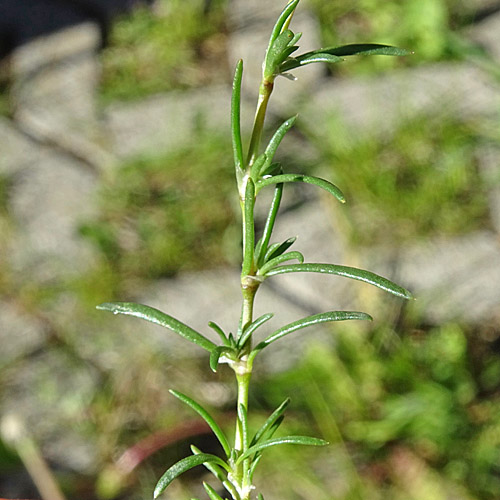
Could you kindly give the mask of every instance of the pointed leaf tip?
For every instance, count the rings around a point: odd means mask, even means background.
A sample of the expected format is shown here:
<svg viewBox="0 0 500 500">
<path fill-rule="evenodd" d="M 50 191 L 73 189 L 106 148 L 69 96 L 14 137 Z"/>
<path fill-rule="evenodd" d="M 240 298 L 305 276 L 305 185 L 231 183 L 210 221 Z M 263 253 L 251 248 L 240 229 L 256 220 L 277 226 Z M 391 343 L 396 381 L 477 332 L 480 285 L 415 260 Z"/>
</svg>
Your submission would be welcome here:
<svg viewBox="0 0 500 500">
<path fill-rule="evenodd" d="M 109 311 L 116 315 L 121 314 L 137 317 L 158 325 L 167 328 L 180 335 L 186 339 L 211 352 L 216 346 L 214 343 L 192 328 L 169 315 L 155 308 L 141 304 L 126 302 L 116 302 L 114 303 L 104 303 L 97 306 L 97 309 L 102 310 Z"/>
</svg>

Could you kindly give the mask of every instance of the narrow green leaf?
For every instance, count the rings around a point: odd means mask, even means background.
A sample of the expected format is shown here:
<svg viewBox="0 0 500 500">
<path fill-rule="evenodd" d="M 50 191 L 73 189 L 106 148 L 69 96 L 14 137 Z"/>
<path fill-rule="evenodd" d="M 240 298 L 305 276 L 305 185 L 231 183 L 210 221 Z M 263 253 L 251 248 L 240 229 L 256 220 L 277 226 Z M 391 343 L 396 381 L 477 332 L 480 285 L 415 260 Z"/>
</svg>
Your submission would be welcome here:
<svg viewBox="0 0 500 500">
<path fill-rule="evenodd" d="M 272 175 L 276 175 L 281 174 L 283 173 L 282 164 L 279 162 L 273 162 L 275 163 L 271 163 L 271 165 L 265 169 L 261 170 L 260 176 L 262 177 L 266 177 Z"/>
<path fill-rule="evenodd" d="M 227 472 L 219 466 L 212 463 L 203 463 L 204 467 L 212 473 L 222 484 L 226 490 L 230 493 L 233 498 L 238 498 L 238 494 L 236 490 L 232 484 L 226 479 Z M 193 454 L 197 455 L 203 452 L 192 444 L 190 448 L 191 448 Z"/>
<path fill-rule="evenodd" d="M 263 495 L 259 493 L 258 496 L 257 500 L 264 500 L 264 499 Z"/>
<path fill-rule="evenodd" d="M 274 194 L 266 221 L 262 236 L 260 240 L 260 245 L 256 254 L 256 261 L 257 267 L 264 263 L 264 258 L 272 233 L 279 208 L 282 197 L 283 188 L 283 184 L 278 183 L 275 187 Z"/>
<path fill-rule="evenodd" d="M 245 449 L 248 445 L 248 422 L 247 411 L 246 407 L 242 404 L 239 404 L 237 413 L 241 428 L 241 434 L 243 439 L 244 447 Z"/>
<path fill-rule="evenodd" d="M 265 263 L 281 255 L 292 246 L 295 242 L 297 238 L 295 237 L 291 237 L 286 240 L 280 244 L 274 244 L 269 247 L 264 257 L 264 261 Z"/>
<path fill-rule="evenodd" d="M 253 478 L 255 471 L 256 468 L 262 457 L 262 454 L 259 452 L 257 452 L 251 463 L 251 465 L 249 471 L 249 478 L 250 482 L 253 482 Z"/>
<path fill-rule="evenodd" d="M 402 298 L 409 299 L 413 298 L 409 291 L 387 279 L 369 271 L 351 267 L 331 264 L 313 263 L 295 264 L 275 267 L 266 274 L 266 277 L 287 273 L 304 272 L 311 272 L 335 275 L 341 276 L 365 282 L 375 286 Z"/>
<path fill-rule="evenodd" d="M 284 262 L 292 260 L 298 260 L 300 264 L 304 262 L 304 256 L 300 252 L 296 251 L 291 251 L 293 252 L 288 252 L 273 258 L 267 262 L 259 269 L 257 274 L 260 275 L 265 276 L 268 271 L 273 268 Z"/>
<path fill-rule="evenodd" d="M 288 45 L 294 38 L 294 34 L 290 29 L 286 29 L 282 32 L 281 32 L 273 43 L 266 55 L 264 66 L 263 76 L 265 80 L 272 81 L 275 75 L 276 68 L 286 59 L 286 52 Z"/>
<path fill-rule="evenodd" d="M 241 94 L 241 89 L 243 66 L 243 61 L 239 60 L 236 66 L 232 89 L 231 110 L 231 122 L 232 144 L 234 157 L 234 161 L 237 173 L 238 178 L 244 170 L 244 163 L 243 150 L 241 136 L 240 116 Z"/>
<path fill-rule="evenodd" d="M 226 346 L 230 347 L 231 345 L 229 341 L 221 327 L 214 322 L 210 321 L 207 325 L 214 330 L 219 336 L 224 344 Z"/>
<path fill-rule="evenodd" d="M 295 33 L 294 36 L 290 40 L 287 47 L 283 50 L 280 56 L 276 61 L 277 66 L 278 66 L 290 56 L 291 54 L 299 49 L 299 46 L 293 45 L 294 40 L 297 36 Z"/>
<path fill-rule="evenodd" d="M 272 437 L 281 424 L 284 420 L 284 415 L 281 415 L 270 427 L 267 432 L 265 437 L 268 439 L 272 438 Z"/>
<path fill-rule="evenodd" d="M 179 461 L 167 470 L 162 476 L 155 487 L 154 494 L 155 499 L 166 490 L 173 480 L 183 473 L 199 465 L 211 462 L 215 463 L 221 466 L 229 472 L 230 468 L 223 460 L 216 456 L 211 454 L 202 453 L 202 454 L 187 457 Z"/>
<path fill-rule="evenodd" d="M 330 54 L 324 53 L 320 53 L 307 57 L 308 58 L 303 58 L 299 61 L 301 66 L 313 63 L 319 62 L 323 62 L 332 63 L 341 62 L 343 59 L 337 56 Z"/>
<path fill-rule="evenodd" d="M 326 53 L 340 57 L 360 55 L 375 55 L 398 56 L 405 56 L 410 55 L 413 53 L 407 50 L 392 46 L 381 44 L 347 44 L 349 45 L 320 49 L 307 53 L 303 54 L 297 57 L 303 57 L 309 54 Z"/>
<path fill-rule="evenodd" d="M 279 146 L 282 140 L 288 131 L 292 128 L 295 123 L 297 119 L 297 114 L 284 122 L 276 131 L 269 142 L 265 150 L 266 160 L 261 166 L 258 172 L 260 175 L 268 169 Z"/>
<path fill-rule="evenodd" d="M 264 153 L 263 153 L 257 157 L 250 170 L 250 176 L 254 181 L 258 180 L 259 176 L 259 173 L 263 167 L 267 163 L 267 155 L 265 151 Z"/>
<path fill-rule="evenodd" d="M 244 229 L 243 234 L 244 240 L 243 245 L 244 251 L 243 258 L 242 275 L 248 275 L 251 271 L 253 263 L 254 242 L 255 238 L 254 217 L 255 189 L 255 185 L 252 179 L 248 177 L 246 184 L 244 206 Z"/>
<path fill-rule="evenodd" d="M 273 28 L 266 53 L 266 59 L 268 53 L 269 53 L 273 44 L 280 34 L 288 19 L 296 8 L 300 0 L 292 0 L 283 10 L 277 20 Z"/>
<path fill-rule="evenodd" d="M 298 67 L 303 66 L 314 63 L 322 62 L 329 63 L 334 63 L 341 62 L 345 59 L 331 54 L 325 53 L 318 53 L 316 54 L 311 54 L 306 57 L 301 56 L 289 59 L 283 62 L 280 67 L 280 71 L 281 73 L 292 70 Z"/>
<path fill-rule="evenodd" d="M 256 329 L 257 329 L 263 324 L 273 317 L 275 315 L 272 313 L 268 313 L 261 316 L 254 321 L 246 327 L 243 331 L 242 335 L 238 341 L 238 348 L 243 348 L 248 339 L 249 339 Z"/>
<path fill-rule="evenodd" d="M 283 62 L 280 67 L 280 72 L 284 72 L 292 70 L 300 66 L 316 62 L 320 62 L 335 63 L 343 61 L 343 57 L 358 55 L 368 56 L 373 55 L 400 56 L 406 56 L 413 53 L 407 50 L 391 46 L 379 44 L 352 44 L 338 47 L 321 48 L 313 51 L 304 53 Z"/>
<path fill-rule="evenodd" d="M 210 414 L 198 403 L 192 399 L 185 395 L 179 392 L 174 390 L 170 390 L 169 392 L 183 402 L 189 406 L 201 416 L 207 423 L 212 430 L 222 446 L 228 458 L 230 454 L 230 447 L 226 437 L 223 432 Z"/>
<path fill-rule="evenodd" d="M 332 311 L 309 316 L 286 325 L 272 333 L 271 335 L 255 347 L 255 351 L 260 350 L 275 341 L 295 331 L 311 326 L 327 322 L 343 321 L 348 320 L 372 320 L 372 317 L 366 313 L 354 311 Z"/>
<path fill-rule="evenodd" d="M 104 303 L 97 306 L 97 309 L 109 311 L 115 314 L 122 314 L 137 317 L 156 324 L 171 330 L 188 340 L 211 352 L 216 346 L 215 344 L 198 332 L 173 317 L 154 308 L 140 304 L 125 302 L 117 302 L 115 303 Z"/>
<path fill-rule="evenodd" d="M 209 462 L 202 463 L 206 469 L 210 472 L 222 483 L 226 480 L 227 473 L 224 469 L 217 465 Z M 204 453 L 200 449 L 193 445 L 190 445 L 191 450 L 194 455 L 198 455 Z"/>
<path fill-rule="evenodd" d="M 209 361 L 209 365 L 213 372 L 216 372 L 219 362 L 220 357 L 224 354 L 229 355 L 226 357 L 231 358 L 231 354 L 233 353 L 233 348 L 225 346 L 217 346 L 211 351 Z"/>
<path fill-rule="evenodd" d="M 279 406 L 266 420 L 259 430 L 257 432 L 253 438 L 251 442 L 250 446 L 253 446 L 259 442 L 259 441 L 284 413 L 290 402 L 290 398 L 286 398 Z"/>
<path fill-rule="evenodd" d="M 315 185 L 325 190 L 331 194 L 341 202 L 345 204 L 345 197 L 339 188 L 330 182 L 320 178 L 299 174 L 282 174 L 266 178 L 260 179 L 256 184 L 256 190 L 257 192 L 264 187 L 272 184 L 290 182 L 302 182 Z"/>
<path fill-rule="evenodd" d="M 296 46 L 297 42 L 302 38 L 303 33 L 301 32 L 297 32 L 289 43 L 289 46 L 297 49 L 300 47 Z"/>
<path fill-rule="evenodd" d="M 241 455 L 237 458 L 236 464 L 238 464 L 245 459 L 257 452 L 270 447 L 283 444 L 293 444 L 313 446 L 324 446 L 330 444 L 322 439 L 306 436 L 284 436 L 286 437 L 275 438 L 267 440 L 250 447 Z"/>
<path fill-rule="evenodd" d="M 210 499 L 211 500 L 223 500 L 222 498 L 210 485 L 205 482 L 203 482 L 203 485 Z"/>
</svg>

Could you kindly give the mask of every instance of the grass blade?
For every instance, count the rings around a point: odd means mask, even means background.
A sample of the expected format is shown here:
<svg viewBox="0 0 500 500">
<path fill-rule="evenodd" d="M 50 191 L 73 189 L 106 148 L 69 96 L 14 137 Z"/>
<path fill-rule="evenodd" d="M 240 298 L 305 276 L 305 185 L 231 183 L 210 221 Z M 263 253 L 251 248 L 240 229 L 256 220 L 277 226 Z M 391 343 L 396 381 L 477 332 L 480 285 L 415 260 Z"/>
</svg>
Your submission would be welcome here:
<svg viewBox="0 0 500 500">
<path fill-rule="evenodd" d="M 97 306 L 97 309 L 102 310 L 109 311 L 115 314 L 122 314 L 137 317 L 169 329 L 180 335 L 186 339 L 211 352 L 217 346 L 201 334 L 190 327 L 169 315 L 159 310 L 145 305 L 126 302 L 116 302 L 114 303 L 104 303 Z"/>
<path fill-rule="evenodd" d="M 305 436 L 286 436 L 284 437 L 274 438 L 262 442 L 250 447 L 241 455 L 237 458 L 236 464 L 239 464 L 243 460 L 257 452 L 270 447 L 285 444 L 293 444 L 313 446 L 324 446 L 329 444 L 328 442 L 322 439 Z"/>
<path fill-rule="evenodd" d="M 332 311 L 309 316 L 286 325 L 272 333 L 270 336 L 256 346 L 255 351 L 260 350 L 275 341 L 295 331 L 311 326 L 327 322 L 343 321 L 348 320 L 372 320 L 372 317 L 366 313 L 354 311 Z"/>
<path fill-rule="evenodd" d="M 256 183 L 256 190 L 257 192 L 264 187 L 272 184 L 290 182 L 301 182 L 315 185 L 325 190 L 331 194 L 342 203 L 345 203 L 345 197 L 339 188 L 329 181 L 316 177 L 299 174 L 281 174 L 267 178 L 263 178 Z"/>
<path fill-rule="evenodd" d="M 212 430 L 222 446 L 228 458 L 230 454 L 230 447 L 226 437 L 223 432 L 210 414 L 198 403 L 192 399 L 185 395 L 179 392 L 174 390 L 168 391 L 177 398 L 189 406 L 201 416 L 207 423 Z"/>
<path fill-rule="evenodd" d="M 154 494 L 154 499 L 161 495 L 174 479 L 183 473 L 199 465 L 212 462 L 221 466 L 229 472 L 229 467 L 223 460 L 216 456 L 211 454 L 201 453 L 201 454 L 190 456 L 180 460 L 167 470 L 162 476 L 155 487 Z"/>
<path fill-rule="evenodd" d="M 413 298 L 412 294 L 407 290 L 387 279 L 369 271 L 351 267 L 331 264 L 313 263 L 297 264 L 281 266 L 276 267 L 267 272 L 266 277 L 287 273 L 304 272 L 311 272 L 335 275 L 341 276 L 365 282 L 375 286 L 383 290 L 405 299 L 409 299 Z"/>
</svg>

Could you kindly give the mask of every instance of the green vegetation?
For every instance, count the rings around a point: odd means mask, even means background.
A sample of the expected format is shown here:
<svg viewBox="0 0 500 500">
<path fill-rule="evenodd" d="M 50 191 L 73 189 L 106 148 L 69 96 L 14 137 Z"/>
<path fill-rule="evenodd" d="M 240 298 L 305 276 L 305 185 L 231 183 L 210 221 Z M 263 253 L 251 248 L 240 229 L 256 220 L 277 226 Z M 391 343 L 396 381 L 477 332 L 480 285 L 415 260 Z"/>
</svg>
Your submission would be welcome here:
<svg viewBox="0 0 500 500">
<path fill-rule="evenodd" d="M 466 233 L 488 225 L 489 213 L 485 182 L 478 172 L 477 148 L 483 140 L 478 132 L 476 124 L 460 122 L 449 117 L 439 116 L 423 116 L 404 123 L 393 133 L 353 140 L 345 128 L 333 119 L 329 122 L 327 141 L 316 141 L 323 168 L 331 171 L 338 183 L 342 185 L 353 209 L 345 214 L 349 221 L 353 242 L 365 245 L 381 243 L 388 238 L 394 243 L 439 235 L 453 235 Z"/>
<path fill-rule="evenodd" d="M 235 211 L 229 194 L 233 187 L 233 177 L 228 165 L 227 153 L 230 149 L 230 144 L 216 134 L 198 130 L 197 141 L 170 154 L 140 158 L 121 167 L 119 175 L 102 189 L 100 217 L 82 227 L 83 234 L 97 244 L 104 258 L 115 271 L 117 279 L 123 280 L 150 279 L 172 275 L 179 271 L 193 270 L 233 263 L 238 251 L 238 243 L 225 236 L 235 231 Z"/>
<path fill-rule="evenodd" d="M 385 314 L 378 314 L 376 329 L 336 328 L 331 345 L 312 343 L 296 355 L 294 368 L 279 375 L 257 375 L 249 401 L 248 429 L 251 434 L 258 430 L 287 394 L 294 394 L 279 435 L 313 435 L 332 443 L 318 455 L 313 447 L 272 447 L 265 450 L 264 466 L 255 477 L 255 486 L 277 498 L 294 500 L 441 500 L 452 497 L 474 500 L 496 500 L 499 489 L 500 360 L 497 324 L 467 328 L 458 324 L 424 325 L 400 312 Z M 51 353 L 64 359 L 62 372 L 89 371 L 99 377 L 98 389 L 85 400 L 82 385 L 67 400 L 73 411 L 66 423 L 73 431 L 77 417 L 79 430 L 98 449 L 96 471 L 116 466 L 117 452 L 159 432 L 177 432 L 179 420 L 188 421 L 196 415 L 164 391 L 169 386 L 197 396 L 214 387 L 226 395 L 213 401 L 213 413 L 226 435 L 233 431 L 232 374 L 220 369 L 206 385 L 198 385 L 207 363 L 190 359 L 174 359 L 170 352 L 151 352 L 141 338 L 124 340 L 113 317 L 109 323 L 88 311 L 98 302 L 140 293 L 149 281 L 181 272 L 235 264 L 239 261 L 241 237 L 237 224 L 238 204 L 233 201 L 234 180 L 229 163 L 231 140 L 201 126 L 190 145 L 169 153 L 156 152 L 127 162 L 99 193 L 99 215 L 82 225 L 82 234 L 100 250 L 96 265 L 83 276 L 64 283 L 34 285 L 18 279 L 4 261 L 0 266 L 0 290 L 20 309 L 47 320 Z M 306 167 L 309 175 L 321 172 L 341 187 L 348 201 L 342 215 L 353 249 L 390 241 L 396 245 L 439 235 L 455 235 L 488 226 L 485 180 L 478 174 L 477 149 L 485 138 L 497 141 L 493 127 L 438 115 L 418 117 L 401 124 L 386 137 L 353 139 L 335 118 L 325 124 L 327 141 L 314 141 L 299 119 L 295 125 L 315 146 L 318 161 Z M 141 98 L 154 93 L 227 81 L 225 0 L 213 1 L 210 13 L 205 18 L 202 0 L 160 0 L 154 13 L 142 8 L 117 23 L 103 57 L 102 102 Z M 417 54 L 406 58 L 358 58 L 355 64 L 328 65 L 335 75 L 369 74 L 382 69 L 461 59 L 456 30 L 470 21 L 470 8 L 464 0 L 333 1 L 309 0 L 307 4 L 319 17 L 323 46 L 366 39 L 411 48 Z M 142 462 L 132 474 L 116 477 L 116 485 L 101 476 L 96 490 L 109 498 L 148 498 L 164 468 L 190 452 L 189 443 L 173 439 L 171 444 Z M 34 389 L 37 404 L 58 408 L 59 394 L 46 360 Z M 78 477 L 66 471 L 61 476 L 68 498 L 93 498 L 96 476 Z M 187 500 L 206 494 L 198 485 L 200 467 L 170 486 L 172 499 Z M 12 231 L 8 208 L 11 179 L 0 175 L 0 234 Z M 201 436 L 189 441 L 210 454 L 222 454 L 217 440 Z M 53 305 L 71 308 L 71 320 L 57 326 L 50 310 Z M 287 172 L 302 169 L 305 164 L 289 152 L 279 152 Z M 0 443 L 0 467 L 9 474 L 17 461 Z M 6 94 L 0 97 L 0 115 L 8 112 Z M 37 352 L 27 359 L 12 362 L 32 365 Z M 0 244 L 0 252 L 9 250 L 7 236 Z M 10 372 L 2 373 L 2 382 L 9 383 Z"/>
<path fill-rule="evenodd" d="M 101 85 L 101 97 L 105 103 L 115 100 L 136 99 L 150 94 L 174 89 L 200 86 L 215 82 L 223 83 L 228 73 L 222 69 L 226 66 L 224 24 L 225 0 L 212 1 L 210 10 L 204 13 L 202 0 L 160 0 L 153 11 L 147 8 L 139 8 L 130 15 L 115 23 L 110 38 L 109 47 L 104 50 L 102 58 L 103 67 Z"/>
<path fill-rule="evenodd" d="M 334 67 L 334 71 L 343 73 L 364 72 L 371 72 L 376 69 L 415 64 L 432 61 L 464 58 L 464 48 L 454 31 L 468 24 L 473 13 L 470 6 L 466 9 L 464 3 L 451 0 L 396 0 L 389 2 L 382 0 L 364 0 L 329 2 L 321 0 L 309 0 L 312 10 L 318 15 L 323 43 L 327 45 L 341 41 L 346 43 L 356 40 L 388 43 L 412 49 L 419 57 L 402 60 L 380 59 L 363 61 L 353 67 L 342 66 Z"/>
<path fill-rule="evenodd" d="M 335 348 L 326 349 L 324 344 L 309 347 L 301 363 L 285 374 L 261 380 L 258 389 L 259 401 L 273 407 L 283 391 L 294 391 L 294 418 L 304 426 L 313 425 L 320 429 L 323 437 L 336 445 L 334 463 L 308 470 L 304 477 L 287 474 L 283 481 L 292 490 L 300 490 L 301 483 L 307 483 L 307 477 L 321 475 L 328 485 L 316 498 L 329 498 L 327 491 L 344 491 L 334 498 L 443 499 L 455 492 L 462 498 L 495 499 L 500 487 L 500 480 L 497 473 L 500 462 L 499 430 L 500 402 L 496 394 L 500 383 L 500 356 L 484 338 L 485 331 L 466 331 L 454 323 L 424 330 L 405 327 L 399 334 L 386 325 L 368 334 L 350 329 L 335 335 Z M 280 473 L 280 468 L 270 465 L 269 476 Z"/>
<path fill-rule="evenodd" d="M 233 420 L 234 438 L 230 439 L 206 409 L 190 397 L 172 389 L 171 394 L 188 406 L 205 421 L 222 448 L 218 454 L 208 453 L 191 444 L 191 454 L 170 466 L 160 478 L 154 490 L 154 498 L 158 498 L 179 476 L 202 464 L 220 484 L 219 491 L 204 481 L 203 486 L 210 500 L 222 500 L 227 493 L 233 500 L 250 500 L 254 495 L 254 473 L 266 449 L 281 445 L 325 446 L 329 442 L 319 438 L 294 434 L 275 437 L 290 402 L 288 398 L 272 411 L 260 428 L 254 433 L 249 424 L 252 412 L 249 406 L 250 384 L 255 359 L 273 343 L 292 333 L 314 325 L 351 320 L 372 320 L 371 315 L 357 311 L 331 311 L 310 315 L 282 326 L 259 342 L 253 340 L 255 332 L 274 316 L 274 312 L 254 318 L 254 303 L 260 285 L 266 280 L 280 274 L 299 273 L 320 273 L 362 281 L 403 299 L 412 299 L 410 292 L 387 279 L 366 270 L 334 264 L 304 263 L 305 257 L 298 251 L 287 251 L 297 238 L 290 238 L 281 243 L 271 241 L 285 185 L 292 183 L 307 183 L 321 188 L 342 204 L 346 200 L 339 188 L 327 180 L 299 173 L 289 173 L 285 166 L 272 160 L 284 136 L 295 124 L 296 116 L 289 118 L 277 129 L 265 147 L 261 146 L 267 109 L 276 77 L 306 65 L 319 62 L 337 63 L 350 56 L 369 55 L 404 56 L 407 51 L 385 45 L 368 44 L 323 48 L 296 55 L 301 34 L 290 31 L 290 23 L 300 0 L 290 0 L 280 15 L 271 33 L 262 68 L 262 78 L 252 132 L 248 142 L 248 150 L 244 150 L 240 114 L 243 61 L 238 61 L 235 70 L 231 103 L 231 134 L 234 164 L 241 215 L 242 258 L 240 283 L 241 291 L 241 314 L 239 322 L 232 332 L 226 332 L 211 320 L 208 325 L 221 339 L 216 343 L 171 315 L 146 305 L 128 302 L 101 303 L 97 309 L 139 318 L 163 327 L 210 353 L 208 366 L 216 373 L 220 364 L 227 364 L 234 372 L 237 390 L 235 414 Z M 274 189 L 274 195 L 270 203 L 268 216 L 258 239 L 255 222 L 255 205 L 259 192 L 271 185 Z M 207 183 L 213 190 L 218 186 L 216 175 L 204 177 L 202 166 L 194 177 L 200 184 Z M 203 211 L 204 198 L 200 198 L 201 205 L 196 208 L 198 212 Z M 257 500 L 264 500 L 263 493 L 258 493 Z M 217 163 L 215 168 L 220 169 L 223 165 Z M 189 221 L 182 219 L 183 226 Z"/>
</svg>

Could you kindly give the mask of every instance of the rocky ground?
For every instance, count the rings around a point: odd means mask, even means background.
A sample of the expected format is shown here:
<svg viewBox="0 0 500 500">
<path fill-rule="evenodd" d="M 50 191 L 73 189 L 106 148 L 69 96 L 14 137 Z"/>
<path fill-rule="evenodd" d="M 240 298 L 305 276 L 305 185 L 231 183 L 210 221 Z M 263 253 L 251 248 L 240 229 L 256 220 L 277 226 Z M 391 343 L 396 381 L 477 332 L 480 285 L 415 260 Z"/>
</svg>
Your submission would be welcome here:
<svg viewBox="0 0 500 500">
<path fill-rule="evenodd" d="M 98 27 L 88 23 L 32 42 L 16 50 L 11 58 L 13 115 L 0 118 L 0 175 L 8 181 L 7 209 L 13 223 L 1 229 L 0 248 L 12 287 L 0 297 L 0 367 L 3 371 L 1 399 L 3 411 L 21 413 L 37 434 L 51 437 L 47 452 L 52 460 L 82 471 L 93 470 L 94 450 L 77 432 L 59 433 L 55 429 L 66 428 L 99 384 L 99 367 L 117 366 L 119 356 L 139 347 L 137 341 L 123 338 L 138 325 L 120 319 L 119 333 L 105 343 L 112 352 L 102 352 L 102 343 L 88 344 L 96 335 L 94 320 L 71 322 L 76 306 L 70 293 L 62 289 L 46 311 L 34 310 L 21 305 L 17 291 L 26 294 L 29 288 L 66 282 L 69 276 L 83 276 L 92 269 L 96 251 L 78 233 L 80 222 L 98 210 L 93 201 L 102 179 L 113 174 L 120 162 L 147 151 L 167 151 L 191 140 L 198 115 L 210 113 L 210 126 L 228 129 L 230 85 L 153 96 L 140 102 L 112 105 L 99 114 L 96 105 L 96 87 L 99 76 L 99 62 L 96 53 L 100 43 Z M 299 247 L 310 261 L 330 261 L 367 268 L 402 283 L 418 297 L 418 309 L 423 321 L 433 324 L 452 319 L 470 324 L 500 322 L 500 185 L 498 181 L 500 146 L 488 144 L 478 150 L 483 175 L 490 181 L 491 228 L 456 238 L 441 238 L 399 248 L 373 248 L 352 253 L 335 235 L 336 221 L 317 216 L 326 200 L 315 198 L 282 216 L 283 237 L 300 234 Z M 289 105 L 296 97 L 302 104 L 301 117 L 319 135 L 317 124 L 333 113 L 359 134 L 388 134 L 410 115 L 443 108 L 448 113 L 479 118 L 498 130 L 500 110 L 500 83 L 485 69 L 471 62 L 425 65 L 371 78 L 326 79 L 319 65 L 307 68 L 296 83 L 283 79 L 270 113 L 283 118 L 298 111 Z M 185 274 L 159 281 L 137 292 L 137 300 L 171 312 L 196 328 L 206 330 L 207 320 L 215 318 L 227 329 L 237 322 L 239 304 L 238 269 L 227 269 Z M 276 324 L 337 305 L 347 308 L 355 306 L 360 284 L 316 277 L 283 277 L 262 289 L 260 305 L 270 303 L 278 310 Z M 240 0 L 231 2 L 230 66 L 240 56 L 246 61 L 244 87 L 246 95 L 254 95 L 270 21 L 257 19 L 253 4 Z M 467 32 L 469 39 L 483 45 L 500 64 L 500 13 L 486 17 Z M 188 345 L 142 324 L 141 342 L 179 357 L 191 356 Z M 81 358 L 89 362 L 76 368 L 65 358 L 54 355 L 53 324 L 67 329 Z M 53 382 L 61 395 L 76 396 L 56 409 L 31 390 L 47 370 L 60 375 Z M 296 29 L 305 32 L 304 49 L 318 45 L 315 17 L 303 10 L 294 20 Z M 272 369 L 286 368 L 277 350 L 273 355 Z M 253 97 L 243 102 L 243 113 L 252 117 Z M 69 439 L 80 453 L 70 454 L 65 444 Z M 369 302 L 374 310 L 379 299 L 377 294 Z M 37 354 L 36 362 L 22 363 Z M 258 313 L 267 311 L 259 306 Z"/>
</svg>

